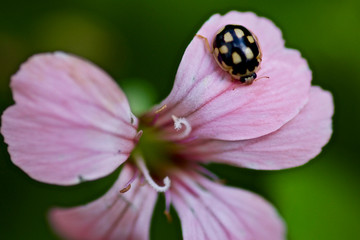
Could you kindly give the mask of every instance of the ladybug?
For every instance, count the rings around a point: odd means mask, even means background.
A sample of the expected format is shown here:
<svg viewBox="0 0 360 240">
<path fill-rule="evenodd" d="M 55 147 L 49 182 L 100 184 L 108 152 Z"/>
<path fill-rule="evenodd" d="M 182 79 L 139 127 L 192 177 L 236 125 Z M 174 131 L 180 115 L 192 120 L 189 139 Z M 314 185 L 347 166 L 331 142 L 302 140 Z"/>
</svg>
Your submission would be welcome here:
<svg viewBox="0 0 360 240">
<path fill-rule="evenodd" d="M 240 80 L 240 82 L 247 84 L 252 84 L 257 77 L 256 73 L 259 69 L 260 64 L 262 60 L 262 53 L 256 36 L 246 28 L 240 25 L 226 25 L 219 30 L 215 36 L 212 44 L 213 48 L 212 52 L 215 59 L 219 66 L 230 74 L 232 78 Z"/>
</svg>

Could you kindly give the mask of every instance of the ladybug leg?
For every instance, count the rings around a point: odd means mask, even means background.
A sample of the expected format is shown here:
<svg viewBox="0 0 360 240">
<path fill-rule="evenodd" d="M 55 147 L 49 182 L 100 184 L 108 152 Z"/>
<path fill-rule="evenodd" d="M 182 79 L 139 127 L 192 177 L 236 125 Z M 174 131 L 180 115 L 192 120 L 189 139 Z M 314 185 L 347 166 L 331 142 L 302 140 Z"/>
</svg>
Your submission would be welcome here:
<svg viewBox="0 0 360 240">
<path fill-rule="evenodd" d="M 210 47 L 210 46 L 209 42 L 207 38 L 201 35 L 197 34 L 195 35 L 200 38 L 201 38 L 205 41 L 205 45 L 208 51 L 209 51 L 212 55 L 213 51 Z"/>
</svg>

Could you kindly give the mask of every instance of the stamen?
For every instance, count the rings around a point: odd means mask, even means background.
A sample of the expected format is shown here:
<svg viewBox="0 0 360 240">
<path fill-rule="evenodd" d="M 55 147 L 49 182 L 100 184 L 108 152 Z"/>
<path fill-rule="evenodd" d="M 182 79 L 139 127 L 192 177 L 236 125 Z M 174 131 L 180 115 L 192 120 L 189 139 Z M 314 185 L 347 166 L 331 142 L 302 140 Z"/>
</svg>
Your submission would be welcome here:
<svg viewBox="0 0 360 240">
<path fill-rule="evenodd" d="M 177 136 L 177 139 L 182 139 L 186 137 L 191 133 L 192 129 L 191 125 L 190 124 L 186 119 L 187 118 L 179 118 L 174 115 L 172 115 L 172 118 L 174 122 L 174 129 L 177 131 L 181 130 L 183 125 L 184 127 L 185 125 L 185 130 Z"/>
<path fill-rule="evenodd" d="M 164 213 L 167 218 L 168 222 L 172 222 L 172 218 L 170 214 L 170 210 L 171 198 L 171 193 L 170 191 L 166 191 L 165 194 L 165 208 Z"/>
<path fill-rule="evenodd" d="M 195 168 L 198 172 L 203 174 L 214 181 L 220 183 L 224 183 L 225 181 L 221 179 L 215 174 L 209 170 L 204 167 L 200 165 L 197 165 Z"/>
<path fill-rule="evenodd" d="M 120 193 L 124 193 L 128 191 L 128 189 L 129 191 L 131 187 L 131 183 L 135 180 L 139 173 L 138 169 L 136 167 L 136 169 L 133 176 L 132 177 L 127 183 L 124 188 L 119 191 Z"/>
<path fill-rule="evenodd" d="M 135 159 L 137 165 L 139 169 L 142 173 L 145 179 L 151 187 L 152 187 L 158 192 L 165 192 L 170 188 L 171 182 L 171 181 L 168 176 L 164 178 L 163 182 L 164 184 L 164 186 L 160 186 L 156 183 L 155 182 L 150 175 L 149 171 L 146 166 L 142 157 L 138 156 Z"/>
<path fill-rule="evenodd" d="M 159 114 L 156 113 L 152 121 L 151 125 L 155 125 L 155 124 L 159 117 Z"/>
<path fill-rule="evenodd" d="M 143 133 L 143 132 L 141 129 L 138 133 L 137 131 L 136 137 L 135 135 L 134 141 L 137 142 L 139 141 Z"/>
<path fill-rule="evenodd" d="M 118 192 L 123 193 L 124 193 L 128 191 L 129 189 L 130 191 L 131 185 L 132 184 L 127 184 L 126 187 L 125 187 Z"/>
<path fill-rule="evenodd" d="M 163 106 L 154 112 L 157 114 L 159 113 L 167 107 L 166 103 L 165 106 L 164 104 Z"/>
<path fill-rule="evenodd" d="M 140 180 L 140 186 L 144 186 L 145 184 L 145 179 L 143 175 L 141 175 Z"/>
<path fill-rule="evenodd" d="M 159 113 L 168 107 L 167 106 L 166 104 L 162 106 L 162 107 L 155 111 L 155 115 L 153 120 L 151 124 L 154 125 L 155 125 L 155 124 L 159 117 Z"/>
<path fill-rule="evenodd" d="M 197 139 L 199 137 L 197 136 L 192 136 L 192 137 L 184 139 L 185 140 L 178 141 L 181 143 L 188 143 Z"/>
</svg>

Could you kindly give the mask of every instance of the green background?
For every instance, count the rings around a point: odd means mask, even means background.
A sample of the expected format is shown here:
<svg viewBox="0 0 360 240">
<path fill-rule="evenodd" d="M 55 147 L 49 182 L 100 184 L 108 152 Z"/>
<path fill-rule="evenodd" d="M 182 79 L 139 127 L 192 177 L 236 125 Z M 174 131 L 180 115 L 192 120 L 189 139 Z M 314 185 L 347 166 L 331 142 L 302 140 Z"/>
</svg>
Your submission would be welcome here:
<svg viewBox="0 0 360 240">
<path fill-rule="evenodd" d="M 301 167 L 279 171 L 256 171 L 216 165 L 210 166 L 211 170 L 227 180 L 228 184 L 251 190 L 263 196 L 275 205 L 288 225 L 288 240 L 303 240 L 360 239 L 359 143 L 360 129 L 360 78 L 360 6 L 359 1 L 351 0 L 334 1 L 330 0 L 274 1 L 240 1 L 185 0 L 176 2 L 167 1 L 124 1 L 118 0 L 88 1 L 52 0 L 15 1 L 1 2 L 0 11 L 0 113 L 13 103 L 9 86 L 10 76 L 16 72 L 20 64 L 35 53 L 59 50 L 73 53 L 90 59 L 111 74 L 125 90 L 134 106 L 140 98 L 135 89 L 140 89 L 148 94 L 151 101 L 158 102 L 169 93 L 179 62 L 186 47 L 200 26 L 214 13 L 225 13 L 230 10 L 253 11 L 274 21 L 283 32 L 287 47 L 299 49 L 308 61 L 313 73 L 313 83 L 331 91 L 335 100 L 334 132 L 331 140 L 318 157 Z M 116 177 L 118 171 L 106 178 L 72 187 L 61 187 L 40 183 L 31 179 L 11 162 L 4 143 L 0 136 L 0 239 L 58 239 L 49 227 L 45 217 L 50 206 L 72 206 L 86 203 L 99 197 L 109 188 Z M 169 225 L 162 213 L 165 199 L 161 196 L 155 210 L 151 228 L 151 239 L 181 239 L 181 231 L 178 219 Z"/>
</svg>

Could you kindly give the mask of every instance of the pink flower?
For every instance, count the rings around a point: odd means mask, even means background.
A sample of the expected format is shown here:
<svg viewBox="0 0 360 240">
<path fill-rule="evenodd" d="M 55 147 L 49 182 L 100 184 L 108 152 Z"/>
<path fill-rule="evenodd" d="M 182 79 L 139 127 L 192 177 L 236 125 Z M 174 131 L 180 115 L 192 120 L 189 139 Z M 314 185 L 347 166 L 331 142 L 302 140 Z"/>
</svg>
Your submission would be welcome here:
<svg viewBox="0 0 360 240">
<path fill-rule="evenodd" d="M 302 165 L 320 153 L 321 149 L 329 140 L 332 131 L 331 122 L 333 107 L 331 94 L 318 87 L 311 87 L 311 72 L 307 64 L 298 51 L 285 48 L 280 30 L 270 21 L 250 13 L 230 12 L 224 16 L 213 15 L 197 33 L 211 40 L 219 28 L 227 24 L 244 25 L 256 35 L 261 46 L 263 55 L 259 76 L 268 76 L 268 79 L 261 79 L 249 86 L 232 80 L 229 74 L 221 69 L 205 46 L 204 39 L 195 37 L 187 48 L 179 67 L 173 88 L 170 94 L 163 102 L 138 119 L 132 114 L 124 93 L 107 74 L 92 64 L 77 57 L 63 53 L 39 54 L 29 59 L 12 78 L 11 84 L 16 104 L 8 108 L 3 114 L 1 131 L 5 138 L 13 162 L 36 180 L 52 184 L 67 185 L 77 184 L 84 180 L 94 180 L 107 175 L 123 164 L 119 178 L 110 190 L 101 198 L 84 206 L 67 209 L 57 208 L 50 211 L 50 219 L 55 229 L 65 237 L 73 239 L 148 239 L 151 216 L 159 192 L 165 192 L 167 212 L 171 203 L 178 212 L 181 221 L 184 239 L 285 239 L 284 223 L 272 206 L 260 197 L 247 191 L 225 186 L 215 181 L 216 177 L 198 163 L 215 162 L 256 169 L 282 169 Z"/>
</svg>

